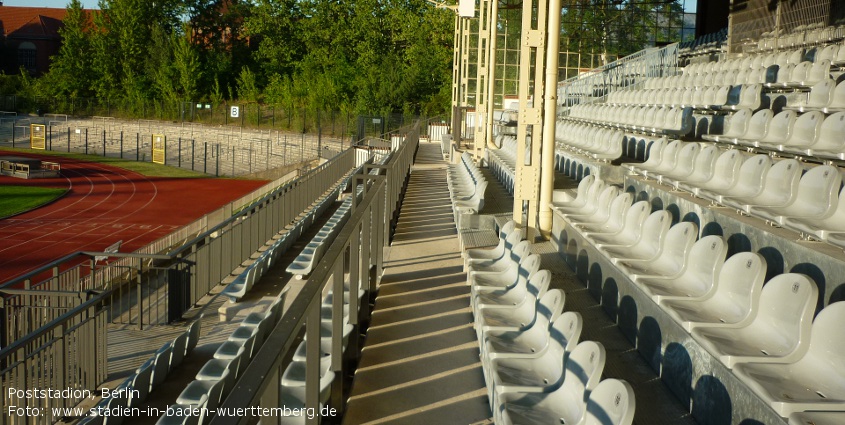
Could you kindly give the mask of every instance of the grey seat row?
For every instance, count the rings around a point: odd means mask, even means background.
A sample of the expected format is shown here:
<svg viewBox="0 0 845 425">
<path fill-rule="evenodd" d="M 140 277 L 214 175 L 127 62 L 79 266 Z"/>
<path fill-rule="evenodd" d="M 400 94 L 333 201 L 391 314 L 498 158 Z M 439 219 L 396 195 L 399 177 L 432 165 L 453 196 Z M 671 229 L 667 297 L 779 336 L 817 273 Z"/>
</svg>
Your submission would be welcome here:
<svg viewBox="0 0 845 425">
<path fill-rule="evenodd" d="M 496 423 L 549 424 L 547 423 L 626 425 L 632 424 L 635 406 L 633 389 L 626 382 L 613 379 L 600 380 L 606 357 L 603 345 L 591 341 L 579 342 L 583 321 L 579 313 L 563 312 L 565 294 L 557 289 L 548 290 L 552 274 L 547 270 L 540 270 L 540 256 L 530 253 L 529 241 L 514 243 L 522 238 L 524 232 L 509 223 L 502 227 L 499 245 L 491 250 L 467 250 L 468 281 L 471 286 L 471 303 L 491 409 Z"/>
<path fill-rule="evenodd" d="M 819 290 L 812 279 L 802 274 L 786 273 L 774 276 L 765 285 L 766 261 L 759 253 L 741 252 L 726 258 L 727 242 L 720 236 L 712 235 L 696 240 L 698 228 L 694 223 L 682 222 L 670 227 L 666 210 L 652 212 L 648 201 L 633 202 L 631 193 L 619 193 L 606 183 L 600 192 L 591 188 L 601 182 L 594 182 L 579 191 L 586 197 L 580 208 L 565 209 L 566 205 L 558 205 L 557 210 L 570 229 L 578 233 L 622 272 L 699 343 L 780 414 L 785 417 L 804 410 L 845 410 L 845 360 L 841 346 L 841 339 L 825 336 L 845 314 L 845 302 L 831 304 L 813 321 Z M 578 213 L 590 209 L 592 203 L 610 211 L 605 220 Z"/>
</svg>

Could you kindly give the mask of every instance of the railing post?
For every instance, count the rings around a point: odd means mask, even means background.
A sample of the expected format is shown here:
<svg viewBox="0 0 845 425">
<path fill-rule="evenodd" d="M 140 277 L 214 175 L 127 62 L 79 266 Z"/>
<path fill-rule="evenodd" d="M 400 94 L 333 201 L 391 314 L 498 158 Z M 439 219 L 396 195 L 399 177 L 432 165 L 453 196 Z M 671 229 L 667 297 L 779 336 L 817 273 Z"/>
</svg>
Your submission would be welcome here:
<svg viewBox="0 0 845 425">
<path fill-rule="evenodd" d="M 321 378 L 320 373 L 320 356 L 321 312 L 319 298 L 308 307 L 306 323 L 306 345 L 305 408 L 309 409 L 313 412 L 319 412 L 320 398 L 320 382 Z M 306 424 L 311 425 L 319 425 L 319 415 L 312 415 L 310 418 L 306 416 Z"/>
<path fill-rule="evenodd" d="M 331 405 L 337 408 L 341 414 L 345 410 L 345 406 L 343 394 L 344 368 L 343 355 L 343 335 L 344 319 L 343 315 L 344 297 L 344 273 L 343 269 L 345 256 L 342 253 L 335 261 L 332 276 L 333 291 L 332 304 L 332 326 L 331 363 L 332 371 L 335 372 L 335 381 L 332 386 L 331 399 Z M 356 311 L 353 307 L 351 290 L 349 295 L 350 299 L 349 312 L 350 319 Z M 353 329 L 349 339 L 357 339 L 358 331 L 357 326 L 353 325 Z"/>
</svg>

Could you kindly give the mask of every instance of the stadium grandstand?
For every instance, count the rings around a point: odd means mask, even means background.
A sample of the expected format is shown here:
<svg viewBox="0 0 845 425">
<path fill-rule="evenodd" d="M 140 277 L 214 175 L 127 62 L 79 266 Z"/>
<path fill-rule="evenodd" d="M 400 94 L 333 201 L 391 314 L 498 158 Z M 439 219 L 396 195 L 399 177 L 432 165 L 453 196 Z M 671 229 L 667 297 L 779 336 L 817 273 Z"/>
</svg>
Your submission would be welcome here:
<svg viewBox="0 0 845 425">
<path fill-rule="evenodd" d="M 698 2 L 695 17 L 679 2 L 651 1 L 652 24 L 631 28 L 625 20 L 644 22 L 629 2 L 526 0 L 516 3 L 483 0 L 439 5 L 456 11 L 451 123 L 421 122 L 322 155 L 322 148 L 309 148 L 320 164 L 270 185 L 139 251 L 79 251 L 1 284 L 0 375 L 4 388 L 2 423 L 167 424 L 574 424 L 845 425 L 845 344 L 840 327 L 845 320 L 845 262 L 845 6 L 832 0 Z M 609 14 L 599 38 L 589 24 L 598 9 Z M 233 156 L 232 173 L 248 166 Z M 640 37 L 636 50 L 624 42 Z"/>
</svg>

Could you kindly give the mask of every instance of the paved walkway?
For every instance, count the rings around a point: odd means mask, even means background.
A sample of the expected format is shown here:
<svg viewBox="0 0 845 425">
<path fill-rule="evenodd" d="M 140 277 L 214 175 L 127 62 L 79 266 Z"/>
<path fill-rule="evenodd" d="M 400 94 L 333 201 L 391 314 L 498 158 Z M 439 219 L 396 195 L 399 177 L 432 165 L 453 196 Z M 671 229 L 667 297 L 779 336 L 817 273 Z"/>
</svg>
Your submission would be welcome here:
<svg viewBox="0 0 845 425">
<path fill-rule="evenodd" d="M 446 163 L 440 157 L 439 144 L 421 143 L 404 200 L 393 243 L 385 262 L 385 269 L 359 366 L 356 372 L 344 424 L 381 424 L 490 423 L 490 414 L 469 303 L 469 288 L 466 283 L 446 181 Z"/>
</svg>

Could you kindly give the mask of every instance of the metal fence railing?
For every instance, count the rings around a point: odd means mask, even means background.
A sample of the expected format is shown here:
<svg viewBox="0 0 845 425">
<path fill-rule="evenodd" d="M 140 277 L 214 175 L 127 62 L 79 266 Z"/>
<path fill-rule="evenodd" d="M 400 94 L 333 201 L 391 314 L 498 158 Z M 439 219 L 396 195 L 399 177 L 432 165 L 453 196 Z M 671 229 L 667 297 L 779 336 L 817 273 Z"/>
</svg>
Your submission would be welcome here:
<svg viewBox="0 0 845 425">
<path fill-rule="evenodd" d="M 391 149 L 355 149 L 346 150 L 291 182 L 277 181 L 251 193 L 134 253 L 77 252 L 0 285 L 0 381 L 24 388 L 68 388 L 94 390 L 104 381 L 108 371 L 107 328 L 108 323 L 130 324 L 140 327 L 177 320 L 197 300 L 218 284 L 255 251 L 360 163 L 385 154 Z M 395 141 L 398 149 L 385 165 L 365 165 L 364 174 L 352 180 L 367 187 L 363 202 L 355 206 L 354 217 L 358 217 L 356 238 L 345 233 L 347 261 L 338 263 L 337 256 L 328 261 L 335 267 L 346 263 L 363 282 L 381 275 L 381 249 L 387 242 L 397 211 L 419 138 L 418 125 L 403 133 L 403 141 L 387 133 L 386 138 Z M 71 407 L 81 400 L 73 397 L 48 398 L 34 403 L 5 393 L 1 407 L 5 412 L 8 406 L 31 407 Z M 20 423 L 51 423 L 57 419 L 47 416 L 18 418 Z M 98 264 L 97 256 L 108 256 L 111 262 Z M 13 416 L 1 415 L 5 424 Z M 378 175 L 365 174 L 377 169 Z M 361 219 L 366 211 L 369 219 Z"/>
<path fill-rule="evenodd" d="M 306 423 L 317 424 L 320 420 L 320 375 L 321 299 L 330 284 L 334 294 L 340 294 L 348 287 L 349 296 L 334 296 L 332 307 L 332 336 L 331 369 L 335 374 L 335 380 L 332 384 L 330 405 L 338 416 L 343 414 L 346 396 L 342 381 L 347 372 L 345 359 L 357 357 L 359 352 L 357 338 L 350 338 L 346 350 L 342 350 L 344 297 L 349 300 L 349 323 L 357 327 L 369 317 L 369 307 L 366 303 L 375 292 L 382 272 L 383 249 L 389 244 L 389 229 L 394 223 L 400 199 L 404 190 L 419 140 L 419 126 L 406 134 L 404 140 L 385 165 L 365 165 L 361 173 L 354 176 L 354 185 L 366 188 L 361 202 L 353 202 L 352 215 L 290 306 L 283 314 L 280 324 L 273 329 L 221 407 L 232 412 L 256 406 L 271 409 L 284 408 L 279 399 L 279 382 L 285 367 L 284 363 L 303 327 L 306 335 L 306 364 L 305 409 L 316 414 L 306 416 Z M 246 417 L 212 417 L 212 424 L 234 423 L 247 424 L 255 418 Z M 359 305 L 359 295 L 363 295 L 364 305 Z M 356 328 L 351 335 L 358 335 Z"/>
</svg>

